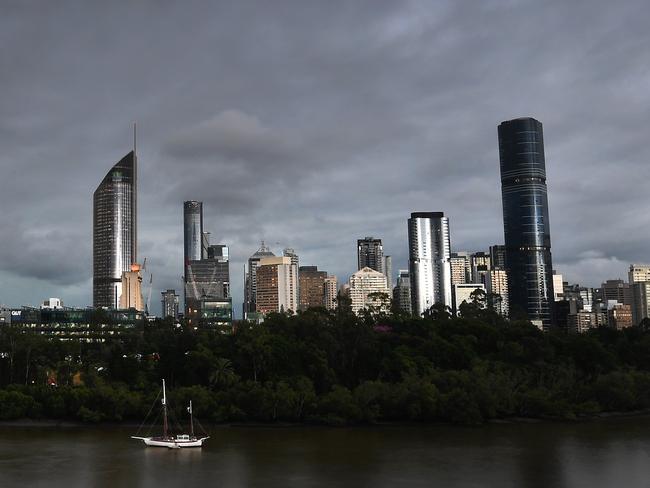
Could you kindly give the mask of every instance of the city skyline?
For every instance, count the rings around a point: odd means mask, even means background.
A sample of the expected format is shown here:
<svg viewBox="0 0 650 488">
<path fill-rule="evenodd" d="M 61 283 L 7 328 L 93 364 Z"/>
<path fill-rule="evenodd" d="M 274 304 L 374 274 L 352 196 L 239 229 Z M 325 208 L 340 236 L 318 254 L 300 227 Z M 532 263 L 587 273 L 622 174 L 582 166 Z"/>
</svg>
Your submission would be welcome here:
<svg viewBox="0 0 650 488">
<path fill-rule="evenodd" d="M 243 283 L 242 266 L 264 238 L 276 251 L 293 246 L 305 265 L 318 265 L 344 282 L 356 267 L 355 240 L 366 235 L 380 236 L 396 270 L 406 268 L 408 249 L 404 223 L 411 211 L 441 211 L 450 218 L 452 250 L 484 250 L 503 241 L 496 127 L 500 121 L 527 115 L 544 121 L 554 267 L 570 281 L 593 287 L 608 279 L 625 278 L 629 263 L 650 261 L 645 248 L 645 206 L 641 185 L 648 171 L 643 124 L 647 75 L 634 66 L 646 65 L 648 34 L 639 28 L 643 12 L 641 3 L 614 9 L 603 4 L 593 12 L 589 29 L 578 22 L 573 7 L 524 5 L 509 12 L 524 23 L 520 31 L 495 7 L 478 7 L 477 17 L 457 6 L 421 13 L 416 7 L 356 6 L 342 18 L 327 10 L 317 14 L 304 6 L 292 10 L 304 27 L 282 30 L 288 21 L 259 4 L 260 15 L 281 28 L 261 48 L 227 26 L 244 22 L 253 31 L 262 32 L 262 24 L 235 6 L 223 14 L 220 26 L 199 22 L 201 16 L 191 7 L 178 24 L 193 36 L 175 36 L 176 44 L 165 43 L 161 31 L 133 28 L 152 15 L 149 7 L 134 7 L 127 16 L 117 5 L 94 26 L 88 10 L 43 9 L 43 17 L 23 6 L 8 11 L 0 23 L 28 62 L 13 63 L 3 54 L 3 120 L 0 131 L 4 149 L 0 164 L 5 175 L 0 193 L 4 239 L 0 257 L 0 302 L 10 305 L 37 304 L 48 296 L 60 296 L 66 304 L 82 306 L 92 304 L 92 263 L 90 194 L 108 168 L 128 151 L 131 120 L 139 122 L 139 257 L 154 274 L 154 297 L 166 289 L 182 290 L 182 201 L 194 198 L 206 205 L 205 227 L 213 231 L 213 241 L 230 245 L 232 284 Z M 333 41 L 350 22 L 362 26 L 354 40 Z M 547 40 L 544 26 L 555 13 L 565 20 Z M 33 29 L 29 37 L 11 27 L 28 16 Z M 532 68 L 521 55 L 518 46 L 539 53 Z M 183 52 L 202 53 L 205 45 L 215 57 L 182 57 Z M 236 312 L 242 300 L 241 286 L 232 286 Z M 476 50 L 462 66 L 445 62 Z M 53 21 L 65 28 L 54 39 L 47 27 Z M 603 59 L 625 64 L 601 73 Z M 146 60 L 137 54 L 144 41 L 153 50 Z M 319 62 L 304 57 L 305 39 Z M 577 37 L 575 33 L 599 31 L 602 38 Z M 296 46 L 295 57 L 283 57 L 286 45 Z M 489 29 L 478 22 L 478 14 L 491 20 Z M 615 36 L 623 23 L 628 41 Z M 179 12 L 172 6 L 155 18 Z M 284 59 L 283 70 L 274 66 L 276 59 Z M 102 41 L 121 38 L 109 48 Z M 217 42 L 216 31 L 229 42 Z M 449 35 L 449 43 L 434 42 Z M 630 56 L 615 56 L 622 49 Z"/>
</svg>

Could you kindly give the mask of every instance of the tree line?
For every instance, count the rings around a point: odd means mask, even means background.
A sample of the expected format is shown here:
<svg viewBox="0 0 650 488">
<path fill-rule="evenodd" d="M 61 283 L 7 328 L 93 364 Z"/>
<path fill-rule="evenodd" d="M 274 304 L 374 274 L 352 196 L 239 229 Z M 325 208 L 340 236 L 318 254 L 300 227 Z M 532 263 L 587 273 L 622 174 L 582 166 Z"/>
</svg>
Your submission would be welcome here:
<svg viewBox="0 0 650 488">
<path fill-rule="evenodd" d="M 642 326 L 619 331 L 602 327 L 580 335 L 557 332 L 543 333 L 524 320 L 506 321 L 492 310 L 465 303 L 460 317 L 453 317 L 443 308 L 434 308 L 423 318 L 374 310 L 357 317 L 344 307 L 337 311 L 314 309 L 294 315 L 270 314 L 263 324 L 237 323 L 233 331 L 196 331 L 162 320 L 141 326 L 114 339 L 91 343 L 51 339 L 8 326 L 0 327 L 0 420 L 23 418 L 62 419 L 89 422 L 141 421 L 155 402 L 162 378 L 166 379 L 174 415 L 182 421 L 187 403 L 191 398 L 196 416 L 206 422 L 303 422 L 333 425 L 387 422 L 447 422 L 472 425 L 495 419 L 516 417 L 569 419 L 606 412 L 650 409 L 650 331 Z"/>
</svg>

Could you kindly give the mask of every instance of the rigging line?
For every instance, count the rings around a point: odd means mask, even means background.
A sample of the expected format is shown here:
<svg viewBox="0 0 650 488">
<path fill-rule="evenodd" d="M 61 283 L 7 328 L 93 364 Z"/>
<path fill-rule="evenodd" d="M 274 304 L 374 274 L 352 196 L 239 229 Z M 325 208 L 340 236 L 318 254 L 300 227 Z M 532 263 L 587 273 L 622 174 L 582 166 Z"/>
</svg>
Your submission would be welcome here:
<svg viewBox="0 0 650 488">
<path fill-rule="evenodd" d="M 196 416 L 195 415 L 194 420 L 198 425 L 201 430 L 202 430 L 205 435 L 208 435 L 208 433 L 207 431 L 202 425 Z"/>
<path fill-rule="evenodd" d="M 159 390 L 157 395 L 150 408 L 145 418 L 138 429 L 138 430 L 134 436 L 138 436 L 142 427 L 146 422 L 149 416 L 153 410 L 160 396 L 161 392 L 160 390 Z"/>
</svg>

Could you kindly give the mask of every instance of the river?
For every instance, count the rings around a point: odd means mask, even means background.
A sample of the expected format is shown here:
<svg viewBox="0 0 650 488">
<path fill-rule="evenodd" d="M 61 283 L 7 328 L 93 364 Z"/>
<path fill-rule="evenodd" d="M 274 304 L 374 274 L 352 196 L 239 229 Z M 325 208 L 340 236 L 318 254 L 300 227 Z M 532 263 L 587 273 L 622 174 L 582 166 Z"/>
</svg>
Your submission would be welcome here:
<svg viewBox="0 0 650 488">
<path fill-rule="evenodd" d="M 199 486 L 222 487 L 507 487 L 627 488 L 650 487 L 650 418 L 639 417 L 601 420 L 581 423 L 528 423 L 494 424 L 473 428 L 445 426 L 397 426 L 341 428 L 293 427 L 217 427 L 210 429 L 211 438 L 203 449 L 173 450 L 146 447 L 139 441 L 128 439 L 133 429 L 126 427 L 92 427 L 0 426 L 0 487 L 126 487 L 131 486 L 154 487 L 177 486 L 184 488 Z"/>
</svg>

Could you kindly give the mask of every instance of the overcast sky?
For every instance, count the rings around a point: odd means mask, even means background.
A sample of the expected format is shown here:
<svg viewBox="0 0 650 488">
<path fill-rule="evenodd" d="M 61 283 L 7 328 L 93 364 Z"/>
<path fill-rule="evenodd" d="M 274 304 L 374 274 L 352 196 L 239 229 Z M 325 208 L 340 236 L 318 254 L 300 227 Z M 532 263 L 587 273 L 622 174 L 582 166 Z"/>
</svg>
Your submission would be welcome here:
<svg viewBox="0 0 650 488">
<path fill-rule="evenodd" d="M 650 90 L 650 5 L 645 1 L 426 1 L 183 1 L 81 2 L 4 0 L 0 8 L 0 304 L 38 304 L 44 297 L 61 297 L 67 305 L 85 306 L 92 303 L 92 194 L 108 169 L 132 148 L 131 122 L 138 121 L 139 185 L 139 255 L 153 275 L 152 311 L 160 313 L 160 289 L 173 288 L 182 294 L 182 201 L 192 199 L 204 201 L 205 228 L 212 233 L 212 242 L 230 244 L 234 309 L 241 314 L 243 264 L 264 239 L 278 254 L 286 245 L 295 248 L 303 265 L 317 265 L 345 281 L 356 268 L 356 238 L 370 235 L 383 238 L 385 252 L 392 255 L 394 272 L 407 266 L 406 221 L 411 211 L 443 211 L 449 216 L 453 250 L 482 250 L 504 241 L 496 127 L 502 120 L 531 115 L 544 123 L 554 267 L 570 281 L 597 287 L 606 278 L 626 277 L 629 262 L 650 262 L 648 243 L 650 216 L 648 209 Z"/>
</svg>

